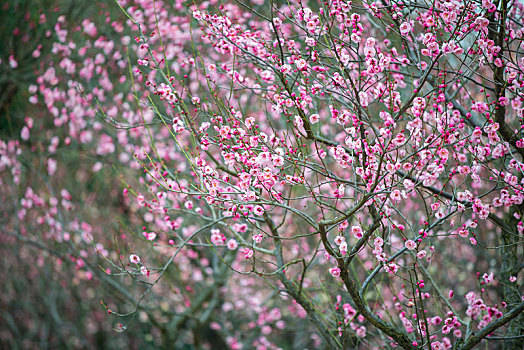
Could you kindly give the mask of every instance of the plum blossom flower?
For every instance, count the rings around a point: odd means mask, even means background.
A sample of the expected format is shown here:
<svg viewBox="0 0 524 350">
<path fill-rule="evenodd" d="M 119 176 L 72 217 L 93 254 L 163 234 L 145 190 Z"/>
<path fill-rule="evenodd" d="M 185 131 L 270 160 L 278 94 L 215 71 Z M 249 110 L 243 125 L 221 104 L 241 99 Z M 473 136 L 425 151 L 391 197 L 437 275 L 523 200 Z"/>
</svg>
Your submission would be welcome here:
<svg viewBox="0 0 524 350">
<path fill-rule="evenodd" d="M 446 149 L 443 148 L 438 151 L 437 152 L 438 156 L 442 159 L 447 159 L 449 155 L 449 153 L 447 149 Z"/>
<path fill-rule="evenodd" d="M 403 181 L 403 185 L 408 191 L 413 189 L 415 185 L 416 184 L 412 183 L 414 182 L 408 179 L 406 179 Z"/>
<path fill-rule="evenodd" d="M 341 254 L 343 255 L 347 254 L 347 242 L 342 242 L 339 247 Z"/>
<path fill-rule="evenodd" d="M 394 190 L 391 194 L 391 199 L 394 201 L 399 201 L 401 198 L 401 192 L 398 190 Z"/>
<path fill-rule="evenodd" d="M 307 62 L 303 59 L 298 59 L 295 63 L 298 69 L 301 70 L 305 69 L 307 66 Z"/>
<path fill-rule="evenodd" d="M 389 273 L 396 273 L 398 271 L 399 267 L 397 264 L 392 262 L 393 263 L 391 263 L 384 265 L 384 270 L 388 272 Z"/>
<path fill-rule="evenodd" d="M 317 25 L 316 25 L 315 21 L 308 21 L 306 24 L 307 29 L 311 32 L 314 32 L 316 28 Z"/>
<path fill-rule="evenodd" d="M 365 46 L 368 47 L 374 47 L 376 44 L 376 39 L 372 37 L 369 37 L 366 41 Z"/>
<path fill-rule="evenodd" d="M 365 92 L 364 91 L 360 91 L 358 94 L 359 98 L 359 101 L 362 107 L 366 108 L 369 105 L 370 101 L 369 95 Z"/>
<path fill-rule="evenodd" d="M 246 248 L 243 249 L 244 257 L 245 259 L 249 259 L 250 258 L 253 256 L 254 252 L 252 249 L 246 247 Z"/>
<path fill-rule="evenodd" d="M 414 250 L 416 247 L 416 243 L 412 240 L 407 240 L 405 243 L 405 247 L 409 250 Z"/>
<path fill-rule="evenodd" d="M 357 225 L 358 226 L 352 226 L 352 233 L 354 236 L 355 237 L 359 239 L 362 238 L 363 234 L 363 231 L 361 227 Z"/>
<path fill-rule="evenodd" d="M 144 232 L 144 236 L 147 240 L 151 241 L 155 239 L 157 235 L 155 232 L 148 232 L 150 233 Z"/>
<path fill-rule="evenodd" d="M 400 26 L 400 31 L 401 35 L 406 36 L 412 29 L 411 24 L 408 22 L 403 22 Z"/>
<path fill-rule="evenodd" d="M 282 156 L 278 155 L 273 155 L 272 158 L 273 165 L 276 167 L 283 166 L 284 164 L 284 158 Z"/>
<path fill-rule="evenodd" d="M 256 205 L 253 209 L 253 211 L 255 215 L 259 216 L 263 215 L 264 211 L 264 208 L 262 206 L 258 205 Z"/>
<path fill-rule="evenodd" d="M 314 38 L 309 37 L 305 39 L 306 45 L 307 45 L 311 47 L 316 45 L 316 42 Z"/>
<path fill-rule="evenodd" d="M 215 245 L 221 245 L 225 242 L 226 238 L 218 229 L 212 229 L 211 232 L 211 242 Z"/>
<path fill-rule="evenodd" d="M 281 28 L 282 24 L 282 20 L 279 18 L 277 17 L 273 19 L 273 23 L 276 29 Z"/>
<path fill-rule="evenodd" d="M 483 278 L 486 284 L 492 283 L 494 279 L 494 276 L 492 271 L 489 275 L 486 272 L 483 276 Z"/>
<path fill-rule="evenodd" d="M 465 238 L 466 237 L 469 235 L 469 231 L 466 229 L 461 229 L 457 231 L 459 232 L 458 233 L 460 236 Z"/>
<path fill-rule="evenodd" d="M 193 13 L 193 17 L 198 20 L 202 19 L 202 15 L 200 11 L 194 11 Z"/>
<path fill-rule="evenodd" d="M 300 116 L 296 115 L 294 117 L 294 124 L 298 127 L 299 127 L 303 126 L 303 122 Z"/>
<path fill-rule="evenodd" d="M 281 66 L 280 71 L 285 74 L 287 74 L 291 72 L 292 71 L 292 67 L 290 65 L 286 64 L 285 64 Z"/>
<path fill-rule="evenodd" d="M 57 162 L 55 159 L 49 158 L 47 162 L 47 168 L 49 175 L 53 175 L 56 172 L 57 168 Z"/>
<path fill-rule="evenodd" d="M 229 239 L 227 243 L 227 248 L 230 250 L 235 250 L 238 246 L 238 242 L 234 239 Z"/>
<path fill-rule="evenodd" d="M 311 124 L 315 124 L 318 123 L 319 119 L 320 119 L 318 114 L 312 114 L 309 118 L 309 120 Z"/>
<path fill-rule="evenodd" d="M 345 242 L 345 238 L 343 236 L 339 235 L 335 238 L 334 243 L 339 246 L 344 242 Z"/>
<path fill-rule="evenodd" d="M 329 271 L 332 276 L 336 278 L 340 277 L 341 270 L 339 269 L 341 268 L 335 267 L 334 268 L 330 268 Z"/>
<path fill-rule="evenodd" d="M 139 256 L 135 254 L 131 254 L 129 257 L 130 262 L 132 263 L 139 264 L 141 260 Z"/>
<path fill-rule="evenodd" d="M 226 125 L 219 129 L 219 134 L 220 132 L 221 137 L 226 138 L 230 138 L 230 127 Z"/>
<path fill-rule="evenodd" d="M 16 69 L 18 67 L 18 63 L 14 57 L 13 55 L 10 55 L 8 59 L 9 64 L 11 68 Z"/>
<path fill-rule="evenodd" d="M 21 139 L 25 141 L 27 141 L 30 137 L 30 131 L 28 127 L 26 126 L 24 126 L 21 131 Z"/>
<path fill-rule="evenodd" d="M 356 336 L 360 338 L 364 338 L 366 335 L 366 327 L 364 326 L 360 326 L 360 327 L 356 329 Z"/>
</svg>

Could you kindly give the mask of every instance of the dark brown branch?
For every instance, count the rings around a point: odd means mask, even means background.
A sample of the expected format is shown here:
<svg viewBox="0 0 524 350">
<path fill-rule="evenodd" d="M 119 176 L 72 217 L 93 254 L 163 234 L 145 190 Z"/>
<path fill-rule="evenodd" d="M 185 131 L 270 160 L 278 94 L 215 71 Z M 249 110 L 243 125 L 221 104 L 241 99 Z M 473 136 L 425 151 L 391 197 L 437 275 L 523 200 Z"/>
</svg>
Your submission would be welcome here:
<svg viewBox="0 0 524 350">
<path fill-rule="evenodd" d="M 336 256 L 331 248 L 327 239 L 327 232 L 323 223 L 319 223 L 319 228 L 321 239 L 329 254 L 335 258 L 341 271 L 341 277 L 351 298 L 353 301 L 358 312 L 364 316 L 368 322 L 369 322 L 381 331 L 392 338 L 396 342 L 405 349 L 418 349 L 418 347 L 414 346 L 407 333 L 401 331 L 396 327 L 388 322 L 384 321 L 374 314 L 372 312 L 367 306 L 359 293 L 359 289 L 355 281 L 350 278 L 349 272 L 342 258 Z"/>
</svg>

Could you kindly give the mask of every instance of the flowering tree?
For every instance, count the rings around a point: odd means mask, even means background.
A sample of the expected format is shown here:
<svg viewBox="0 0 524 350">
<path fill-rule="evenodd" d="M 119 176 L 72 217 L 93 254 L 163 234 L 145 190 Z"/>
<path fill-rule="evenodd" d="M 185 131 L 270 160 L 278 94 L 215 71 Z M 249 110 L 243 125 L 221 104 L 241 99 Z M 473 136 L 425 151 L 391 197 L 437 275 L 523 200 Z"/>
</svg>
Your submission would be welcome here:
<svg viewBox="0 0 524 350">
<path fill-rule="evenodd" d="M 115 163 L 124 185 L 121 204 L 130 216 L 120 223 L 118 237 L 111 241 L 97 222 L 66 223 L 87 244 L 95 245 L 101 269 L 128 300 L 103 304 L 108 313 L 118 318 L 117 332 L 129 328 L 137 315 L 157 328 L 164 343 L 268 348 L 318 346 L 322 343 L 328 348 L 377 347 L 470 349 L 484 342 L 494 347 L 521 349 L 524 344 L 522 284 L 524 139 L 521 132 L 524 115 L 524 52 L 523 3 L 518 1 L 367 1 L 215 2 L 167 4 L 146 0 L 117 2 L 126 19 L 112 23 L 115 31 L 134 30 L 134 40 L 122 39 L 128 59 L 89 21 L 82 23 L 82 30 L 95 43 L 72 48 L 58 23 L 60 68 L 72 77 L 67 91 L 52 87 L 62 78 L 51 66 L 40 79 L 39 88 L 57 126 L 68 126 L 68 138 L 93 147 L 101 160 L 120 152 Z M 106 98 L 118 81 L 111 81 L 106 66 L 122 70 L 118 83 L 128 84 L 128 93 Z M 16 145 L 7 143 L 3 149 L 9 165 L 16 167 Z M 88 58 L 81 69 L 68 57 L 77 52 Z M 31 125 L 22 128 L 22 139 L 29 140 Z M 47 173 L 55 172 L 58 164 L 47 161 Z M 101 87 L 86 88 L 96 76 Z M 24 203 L 38 195 L 25 192 Z M 64 239 L 65 229 L 52 227 Z M 292 342 L 286 339 L 286 332 L 295 332 Z"/>
</svg>

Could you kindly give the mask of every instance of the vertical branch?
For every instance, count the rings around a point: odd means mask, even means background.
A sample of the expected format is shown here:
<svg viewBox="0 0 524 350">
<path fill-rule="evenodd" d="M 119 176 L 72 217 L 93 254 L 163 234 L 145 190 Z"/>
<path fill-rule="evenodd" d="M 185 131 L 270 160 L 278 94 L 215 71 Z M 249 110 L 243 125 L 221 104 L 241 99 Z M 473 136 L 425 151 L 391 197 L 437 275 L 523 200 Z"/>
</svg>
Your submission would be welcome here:
<svg viewBox="0 0 524 350">
<path fill-rule="evenodd" d="M 518 274 L 519 270 L 519 256 L 518 252 L 519 246 L 519 232 L 515 229 L 518 225 L 512 214 L 517 210 L 511 210 L 509 214 L 508 220 L 512 229 L 511 232 L 504 230 L 501 231 L 501 237 L 503 245 L 501 252 L 501 278 L 503 282 L 503 294 L 505 302 L 510 306 L 517 305 L 522 302 L 521 295 L 516 283 L 510 283 L 509 278 Z M 524 315 L 521 308 L 520 315 L 516 316 L 515 319 L 509 322 L 506 335 L 509 338 L 504 341 L 504 349 L 522 349 L 524 346 L 524 337 L 522 337 L 524 330 Z"/>
<path fill-rule="evenodd" d="M 339 268 L 341 272 L 340 275 L 349 294 L 354 303 L 356 308 L 366 319 L 369 322 L 381 331 L 392 338 L 396 342 L 405 349 L 418 349 L 413 344 L 408 335 L 404 332 L 400 331 L 393 325 L 384 321 L 374 314 L 372 312 L 365 303 L 359 291 L 356 281 L 352 280 L 350 277 L 349 271 L 345 263 L 343 258 L 337 256 L 331 248 L 327 239 L 327 234 L 325 226 L 323 223 L 319 223 L 319 229 L 322 241 L 329 254 L 336 259 Z"/>
<path fill-rule="evenodd" d="M 506 220 L 512 230 L 501 230 L 501 237 L 503 245 L 501 251 L 501 277 L 503 281 L 503 292 L 504 300 L 510 305 L 516 305 L 521 302 L 521 295 L 516 285 L 509 282 L 509 277 L 517 275 L 519 267 L 518 243 L 520 238 L 519 232 L 516 229 L 518 221 L 512 215 L 520 210 L 516 208 L 510 211 Z M 498 103 L 498 99 L 505 96 L 505 89 L 504 72 L 506 67 L 504 62 L 500 67 L 496 66 L 493 71 L 493 75 L 495 95 L 495 101 L 498 105 L 495 114 L 495 120 L 500 126 L 500 133 L 504 140 L 515 147 L 515 135 L 512 131 L 510 126 L 506 124 L 506 106 Z M 499 0 L 500 9 L 498 23 L 495 20 L 495 16 L 492 16 L 491 20 L 494 24 L 490 32 L 491 39 L 495 41 L 500 48 L 499 56 L 502 57 L 504 52 L 504 41 L 506 33 L 506 24 L 508 8 L 507 0 Z M 522 349 L 524 346 L 524 338 L 521 336 L 524 331 L 524 318 L 522 313 L 509 323 L 506 335 L 509 338 L 504 341 L 504 348 L 509 349 Z M 517 147 L 520 154 L 524 156 L 522 153 L 522 149 Z M 498 24 L 498 28 L 494 26 Z"/>
</svg>

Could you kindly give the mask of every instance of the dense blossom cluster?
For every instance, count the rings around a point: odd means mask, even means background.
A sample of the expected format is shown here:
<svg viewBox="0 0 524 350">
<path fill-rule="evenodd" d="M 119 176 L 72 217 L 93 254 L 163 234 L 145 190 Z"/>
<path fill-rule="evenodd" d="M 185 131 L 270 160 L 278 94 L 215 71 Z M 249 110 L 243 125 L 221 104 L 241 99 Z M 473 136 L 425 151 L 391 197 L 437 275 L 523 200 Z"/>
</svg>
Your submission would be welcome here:
<svg viewBox="0 0 524 350">
<path fill-rule="evenodd" d="M 21 221 L 33 216 L 46 233 L 22 234 L 39 242 L 70 243 L 67 255 L 85 280 L 100 278 L 94 260 L 103 265 L 104 278 L 125 275 L 140 285 L 142 293 L 119 313 L 104 304 L 109 313 L 125 320 L 142 311 L 160 329 L 186 329 L 192 316 L 229 347 L 268 349 L 285 347 L 284 330 L 314 327 L 315 333 L 288 346 L 312 346 L 380 348 L 387 347 L 450 349 L 456 344 L 468 349 L 493 336 L 516 348 L 522 344 L 523 304 L 521 292 L 524 182 L 524 3 L 517 1 L 362 1 L 357 4 L 346 0 L 270 2 L 205 2 L 194 4 L 178 0 L 172 5 L 152 0 L 118 1 L 124 20 L 105 19 L 112 29 L 110 36 L 88 18 L 71 30 L 62 15 L 54 26 L 53 59 L 41 67 L 41 74 L 29 88 L 29 102 L 43 107 L 46 118 L 26 118 L 18 139 L 0 142 L 0 173 L 10 171 L 12 184 L 23 191 L 14 215 Z M 20 155 L 38 149 L 46 152 L 45 177 L 68 176 L 70 170 L 59 151 L 73 147 L 87 150 L 93 160 L 80 178 L 103 172 L 111 162 L 121 175 L 121 201 L 130 218 L 117 229 L 118 240 L 83 212 L 74 188 L 24 187 Z M 42 132 L 49 124 L 57 129 L 51 133 Z M 164 340 L 189 341 L 166 335 Z M 178 316 L 166 323 L 172 309 Z"/>
</svg>

